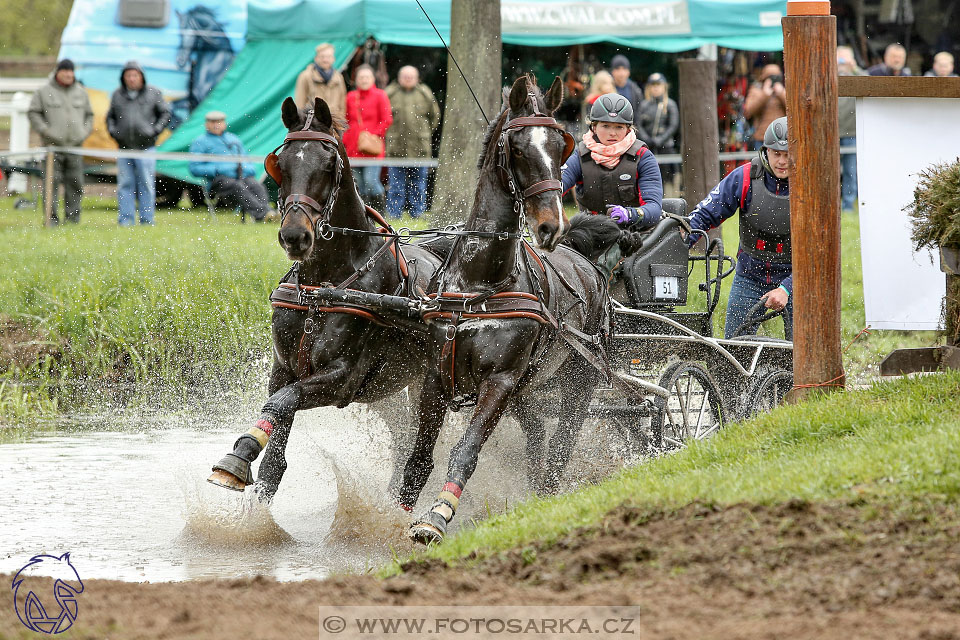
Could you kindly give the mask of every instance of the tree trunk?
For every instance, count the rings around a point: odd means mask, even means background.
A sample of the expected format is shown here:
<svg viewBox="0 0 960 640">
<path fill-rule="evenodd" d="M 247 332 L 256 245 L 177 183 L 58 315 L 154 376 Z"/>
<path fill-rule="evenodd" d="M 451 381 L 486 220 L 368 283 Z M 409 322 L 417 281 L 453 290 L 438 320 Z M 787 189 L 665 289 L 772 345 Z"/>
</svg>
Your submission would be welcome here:
<svg viewBox="0 0 960 640">
<path fill-rule="evenodd" d="M 719 183 L 719 150 L 716 87 L 716 61 L 685 59 L 678 61 L 681 135 L 683 160 L 682 166 L 683 184 L 683 195 L 687 202 L 687 214 Z M 709 238 L 721 237 L 721 232 L 719 228 L 709 231 Z M 695 246 L 704 251 L 706 246 L 701 238 Z"/>
<path fill-rule="evenodd" d="M 433 223 L 442 224 L 464 220 L 469 212 L 477 185 L 478 173 L 476 166 L 487 124 L 468 87 L 448 54 L 446 95 L 438 166 L 431 214 Z M 487 117 L 493 120 L 499 111 L 501 96 L 501 60 L 502 56 L 500 0 L 451 0 L 451 29 L 449 46 L 475 93 Z"/>
</svg>

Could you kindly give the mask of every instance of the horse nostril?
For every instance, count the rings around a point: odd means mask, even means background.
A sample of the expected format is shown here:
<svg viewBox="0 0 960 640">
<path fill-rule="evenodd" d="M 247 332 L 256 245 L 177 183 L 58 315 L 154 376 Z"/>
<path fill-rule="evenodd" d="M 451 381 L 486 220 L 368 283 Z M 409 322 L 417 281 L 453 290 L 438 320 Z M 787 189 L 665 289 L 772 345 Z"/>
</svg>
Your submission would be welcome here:
<svg viewBox="0 0 960 640">
<path fill-rule="evenodd" d="M 540 223 L 538 230 L 538 237 L 542 246 L 549 246 L 558 231 L 558 226 L 554 223 L 550 222 Z"/>
</svg>

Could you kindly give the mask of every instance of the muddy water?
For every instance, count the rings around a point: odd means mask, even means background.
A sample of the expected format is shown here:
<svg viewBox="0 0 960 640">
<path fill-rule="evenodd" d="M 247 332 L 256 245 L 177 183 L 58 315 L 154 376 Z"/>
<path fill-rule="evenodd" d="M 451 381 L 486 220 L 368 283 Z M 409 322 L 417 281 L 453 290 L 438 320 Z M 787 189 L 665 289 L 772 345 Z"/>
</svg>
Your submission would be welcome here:
<svg viewBox="0 0 960 640">
<path fill-rule="evenodd" d="M 413 547 L 403 535 L 411 517 L 384 501 L 392 464 L 385 424 L 365 408 L 321 409 L 299 414 L 288 442 L 288 469 L 278 494 L 269 509 L 259 504 L 250 494 L 227 491 L 204 482 L 212 464 L 231 448 L 233 441 L 249 425 L 249 416 L 187 418 L 173 414 L 148 417 L 88 416 L 76 419 L 63 429 L 38 435 L 22 442 L 0 443 L 0 572 L 16 572 L 32 555 L 69 553 L 81 577 L 137 581 L 176 581 L 202 578 L 265 575 L 286 581 L 322 577 L 332 572 L 373 568 Z M 485 446 L 477 471 L 467 488 L 455 525 L 462 527 L 513 505 L 527 495 L 519 429 L 507 419 Z M 459 419 L 447 423 L 436 459 L 436 467 L 417 509 L 428 507 L 443 480 L 449 448 L 463 430 Z"/>
</svg>

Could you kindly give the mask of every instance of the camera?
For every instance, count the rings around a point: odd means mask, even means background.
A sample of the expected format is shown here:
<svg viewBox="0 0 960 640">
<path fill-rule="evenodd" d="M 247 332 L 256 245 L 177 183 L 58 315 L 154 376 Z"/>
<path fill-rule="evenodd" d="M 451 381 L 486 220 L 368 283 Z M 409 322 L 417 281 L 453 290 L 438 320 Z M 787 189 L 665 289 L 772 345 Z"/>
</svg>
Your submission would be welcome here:
<svg viewBox="0 0 960 640">
<path fill-rule="evenodd" d="M 784 76 L 780 74 L 776 74 L 768 77 L 772 85 L 778 84 L 784 84 Z"/>
</svg>

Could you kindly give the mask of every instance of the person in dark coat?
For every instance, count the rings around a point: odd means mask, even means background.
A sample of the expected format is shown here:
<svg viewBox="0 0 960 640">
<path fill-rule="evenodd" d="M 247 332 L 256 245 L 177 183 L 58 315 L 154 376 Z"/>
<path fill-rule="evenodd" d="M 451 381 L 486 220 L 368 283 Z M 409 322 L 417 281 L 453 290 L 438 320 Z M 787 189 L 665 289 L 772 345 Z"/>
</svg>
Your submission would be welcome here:
<svg viewBox="0 0 960 640">
<path fill-rule="evenodd" d="M 106 118 L 108 132 L 122 150 L 144 150 L 153 148 L 159 135 L 170 121 L 171 111 L 160 90 L 147 84 L 142 67 L 135 61 L 128 61 L 123 69 L 120 78 L 120 87 L 114 91 Z M 134 210 L 139 207 L 139 224 L 153 224 L 155 207 L 155 183 L 156 161 L 152 159 L 120 157 L 117 162 L 118 223 L 122 226 L 135 225 Z"/>
<path fill-rule="evenodd" d="M 882 63 L 872 66 L 866 72 L 872 76 L 912 76 L 911 69 L 905 66 L 907 53 L 905 48 L 901 45 L 896 43 L 892 43 L 886 47 L 884 54 Z"/>
<path fill-rule="evenodd" d="M 666 79 L 660 72 L 649 75 L 644 91 L 645 98 L 640 107 L 640 116 L 635 121 L 638 135 L 657 156 L 676 153 L 675 137 L 679 124 L 679 112 L 676 102 L 668 96 Z M 667 164 L 660 167 L 663 182 L 672 182 L 675 165 Z"/>
<path fill-rule="evenodd" d="M 611 75 L 613 76 L 615 88 L 618 93 L 627 99 L 631 106 L 634 117 L 639 118 L 640 105 L 644 99 L 643 88 L 630 78 L 631 67 L 629 59 L 625 56 L 621 54 L 616 54 L 611 61 Z M 639 121 L 635 119 L 634 124 Z"/>
</svg>

